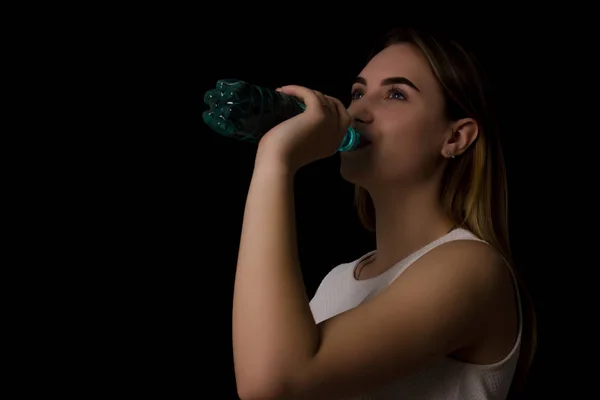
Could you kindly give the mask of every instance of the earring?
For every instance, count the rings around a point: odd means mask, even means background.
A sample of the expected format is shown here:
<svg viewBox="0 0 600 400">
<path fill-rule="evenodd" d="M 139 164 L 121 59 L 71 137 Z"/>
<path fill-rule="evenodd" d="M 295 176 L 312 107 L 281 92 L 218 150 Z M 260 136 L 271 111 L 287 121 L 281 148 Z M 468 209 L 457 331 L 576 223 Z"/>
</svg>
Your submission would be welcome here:
<svg viewBox="0 0 600 400">
<path fill-rule="evenodd" d="M 450 157 L 454 159 L 455 157 L 450 151 L 446 151 L 446 154 Z"/>
</svg>

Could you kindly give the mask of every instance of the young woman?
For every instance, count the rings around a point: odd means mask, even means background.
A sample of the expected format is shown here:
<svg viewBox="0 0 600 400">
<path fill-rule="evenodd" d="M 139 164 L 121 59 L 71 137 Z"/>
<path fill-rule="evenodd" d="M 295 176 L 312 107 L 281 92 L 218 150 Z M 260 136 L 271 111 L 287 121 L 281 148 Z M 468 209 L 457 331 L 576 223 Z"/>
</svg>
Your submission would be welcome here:
<svg viewBox="0 0 600 400">
<path fill-rule="evenodd" d="M 305 112 L 274 127 L 260 142 L 246 205 L 234 291 L 233 340 L 235 371 L 239 395 L 243 400 L 262 399 L 506 399 L 514 381 L 523 378 L 532 359 L 535 321 L 528 298 L 512 265 L 507 231 L 505 174 L 499 140 L 484 95 L 482 79 L 474 59 L 457 44 L 411 29 L 396 29 L 389 34 L 382 46 L 357 77 L 352 89 L 352 102 L 347 111 L 340 101 L 308 88 L 290 85 L 277 90 L 299 97 L 308 106 Z M 356 186 L 361 221 L 376 233 L 376 249 L 352 263 L 339 265 L 325 277 L 312 300 L 307 299 L 297 255 L 294 210 L 293 177 L 300 167 L 333 154 L 350 124 L 363 135 L 363 147 L 341 155 L 341 175 Z"/>
</svg>

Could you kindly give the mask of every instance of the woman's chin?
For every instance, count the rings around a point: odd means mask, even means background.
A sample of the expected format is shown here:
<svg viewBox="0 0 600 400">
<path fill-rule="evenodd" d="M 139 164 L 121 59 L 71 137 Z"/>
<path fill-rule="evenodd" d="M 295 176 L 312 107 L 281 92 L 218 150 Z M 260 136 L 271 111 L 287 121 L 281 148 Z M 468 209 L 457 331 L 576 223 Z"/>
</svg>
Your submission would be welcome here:
<svg viewBox="0 0 600 400">
<path fill-rule="evenodd" d="M 343 179 L 353 184 L 361 184 L 367 179 L 369 175 L 367 166 L 363 163 L 357 162 L 349 158 L 341 157 L 340 168 L 340 174 Z"/>
</svg>

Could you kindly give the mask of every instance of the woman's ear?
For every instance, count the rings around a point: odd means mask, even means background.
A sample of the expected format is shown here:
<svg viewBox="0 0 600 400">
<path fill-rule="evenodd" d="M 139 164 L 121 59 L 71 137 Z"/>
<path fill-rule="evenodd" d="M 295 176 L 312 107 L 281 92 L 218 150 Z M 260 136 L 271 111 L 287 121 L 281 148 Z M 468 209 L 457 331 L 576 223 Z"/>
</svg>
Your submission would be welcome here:
<svg viewBox="0 0 600 400">
<path fill-rule="evenodd" d="M 479 130 L 479 125 L 473 118 L 465 118 L 453 123 L 447 139 L 442 147 L 442 156 L 453 158 L 460 155 L 465 152 L 478 136 Z"/>
</svg>

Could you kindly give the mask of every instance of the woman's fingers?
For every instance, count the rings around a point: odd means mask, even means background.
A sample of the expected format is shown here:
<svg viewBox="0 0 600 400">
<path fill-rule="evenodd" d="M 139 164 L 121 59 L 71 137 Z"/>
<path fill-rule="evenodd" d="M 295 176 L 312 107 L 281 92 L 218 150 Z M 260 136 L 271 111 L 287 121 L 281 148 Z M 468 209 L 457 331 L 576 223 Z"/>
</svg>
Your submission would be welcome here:
<svg viewBox="0 0 600 400">
<path fill-rule="evenodd" d="M 303 103 L 307 106 L 307 109 L 318 109 L 322 108 L 322 101 L 313 90 L 302 86 L 294 85 L 290 85 L 284 86 L 277 90 L 289 95 L 296 97 Z"/>
<path fill-rule="evenodd" d="M 340 125 L 340 129 L 346 130 L 351 123 L 351 118 L 346 108 L 341 101 L 335 98 L 330 96 L 325 96 L 331 103 L 333 107 L 335 107 L 339 120 Z"/>
</svg>

